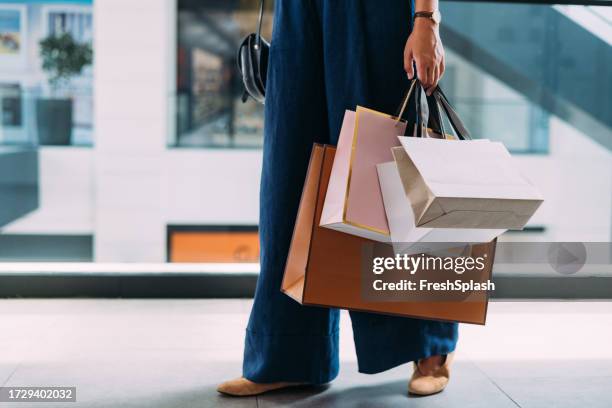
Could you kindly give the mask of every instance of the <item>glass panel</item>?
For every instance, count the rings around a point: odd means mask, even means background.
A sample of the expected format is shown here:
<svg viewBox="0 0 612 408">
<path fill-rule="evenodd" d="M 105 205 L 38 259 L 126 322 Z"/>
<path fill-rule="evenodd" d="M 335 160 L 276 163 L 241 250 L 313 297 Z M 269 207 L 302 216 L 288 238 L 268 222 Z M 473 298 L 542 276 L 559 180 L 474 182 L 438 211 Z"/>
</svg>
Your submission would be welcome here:
<svg viewBox="0 0 612 408">
<path fill-rule="evenodd" d="M 609 73 L 612 69 L 612 24 L 608 7 L 562 6 L 532 4 L 471 2 L 443 2 L 440 8 L 445 18 L 440 31 L 448 54 L 448 73 L 442 84 L 449 91 L 450 97 L 477 137 L 501 140 L 513 151 L 521 153 L 544 153 L 548 151 L 553 115 L 600 144 L 607 150 L 611 148 L 612 110 L 612 81 Z"/>
<path fill-rule="evenodd" d="M 612 101 L 612 7 L 475 2 L 443 2 L 441 9 L 444 19 L 441 32 L 447 55 L 447 72 L 441 84 L 475 137 L 501 141 L 513 151 L 515 160 L 523 171 L 542 191 L 545 201 L 528 226 L 527 231 L 505 233 L 499 241 L 610 242 L 612 231 Z M 497 266 L 496 275 L 556 275 L 555 271 L 546 265 L 536 269 L 533 265 L 510 265 Z M 576 276 L 611 275 L 604 265 L 587 265 Z M 587 249 L 598 246 L 586 244 Z"/>
<path fill-rule="evenodd" d="M 530 101 L 524 96 L 495 77 L 486 73 L 483 69 L 462 57 L 461 51 L 457 52 L 452 49 L 446 49 L 446 69 L 441 85 L 474 138 L 485 138 L 503 142 L 509 150 L 515 153 L 544 153 L 548 152 L 549 120 L 549 114 L 536 104 Z"/>
<path fill-rule="evenodd" d="M 93 192 L 91 188 L 93 129 L 93 79 L 92 58 L 93 12 L 91 0 L 77 0 L 59 4 L 55 1 L 0 1 L 0 262 L 46 261 L 93 261 L 93 239 L 91 205 Z M 1 263 L 5 271 L 9 264 Z"/>
<path fill-rule="evenodd" d="M 250 99 L 245 104 L 241 100 L 243 90 L 236 64 L 236 51 L 243 37 L 256 30 L 258 11 L 258 1 L 228 2 L 178 0 L 178 68 L 176 107 L 176 139 L 171 142 L 172 146 L 191 147 L 261 147 L 263 126 L 263 107 Z M 270 39 L 273 16 L 269 10 L 264 17 L 263 36 Z M 268 2 L 267 9 L 271 10 L 274 2 Z"/>
</svg>

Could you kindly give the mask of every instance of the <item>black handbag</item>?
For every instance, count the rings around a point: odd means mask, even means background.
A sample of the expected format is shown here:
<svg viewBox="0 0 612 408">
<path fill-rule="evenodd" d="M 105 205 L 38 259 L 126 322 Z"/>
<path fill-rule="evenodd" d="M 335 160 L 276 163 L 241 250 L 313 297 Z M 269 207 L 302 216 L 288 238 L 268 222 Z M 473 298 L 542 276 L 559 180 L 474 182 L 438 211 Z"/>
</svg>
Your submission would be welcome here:
<svg viewBox="0 0 612 408">
<path fill-rule="evenodd" d="M 267 70 L 269 52 L 270 44 L 261 36 L 261 32 L 264 8 L 264 0 L 261 0 L 259 12 L 257 32 L 248 34 L 242 41 L 237 54 L 237 64 L 244 86 L 244 90 L 241 101 L 246 102 L 249 96 L 263 104 L 265 103 L 265 94 Z"/>
</svg>

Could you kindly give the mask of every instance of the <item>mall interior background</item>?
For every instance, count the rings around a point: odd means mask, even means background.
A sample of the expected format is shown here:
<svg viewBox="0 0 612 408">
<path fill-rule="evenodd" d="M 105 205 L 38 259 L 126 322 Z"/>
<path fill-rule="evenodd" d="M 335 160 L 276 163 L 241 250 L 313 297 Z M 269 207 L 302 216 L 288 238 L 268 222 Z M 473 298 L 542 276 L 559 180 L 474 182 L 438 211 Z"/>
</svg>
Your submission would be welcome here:
<svg viewBox="0 0 612 408">
<path fill-rule="evenodd" d="M 257 235 L 258 196 L 263 120 L 262 107 L 250 101 L 244 105 L 240 100 L 242 91 L 235 65 L 235 52 L 241 38 L 255 28 L 257 0 L 14 0 L 0 2 L 0 263 L 2 271 L 37 262 L 78 262 L 77 271 L 87 272 L 96 263 L 109 263 L 108 269 L 125 270 L 121 263 L 159 263 L 179 267 L 179 263 L 215 264 L 216 271 L 252 271 L 258 258 Z M 503 240 L 570 241 L 611 241 L 612 227 L 612 6 L 604 6 L 442 1 L 443 33 L 447 54 L 447 72 L 441 84 L 476 137 L 503 141 L 512 151 L 524 173 L 543 191 L 546 200 L 525 231 L 506 233 Z M 42 67 L 39 42 L 49 36 L 68 32 L 77 43 L 91 45 L 94 62 L 57 89 L 49 85 L 49 74 Z M 64 137 L 50 139 L 44 137 L 46 128 L 64 129 Z M 272 12 L 267 10 L 264 30 L 269 39 L 272 28 Z M 65 101 L 70 100 L 70 115 L 66 116 Z"/>
</svg>

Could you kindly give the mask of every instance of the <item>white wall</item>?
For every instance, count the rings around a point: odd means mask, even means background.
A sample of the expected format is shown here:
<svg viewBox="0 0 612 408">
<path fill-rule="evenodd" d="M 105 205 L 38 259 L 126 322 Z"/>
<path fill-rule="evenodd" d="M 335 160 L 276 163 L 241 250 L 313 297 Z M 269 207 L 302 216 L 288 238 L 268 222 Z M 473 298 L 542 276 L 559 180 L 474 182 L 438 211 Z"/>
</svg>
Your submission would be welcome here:
<svg viewBox="0 0 612 408">
<path fill-rule="evenodd" d="M 165 260 L 164 189 L 165 170 L 163 165 L 165 149 L 170 71 L 174 64 L 169 64 L 168 51 L 174 46 L 169 34 L 173 30 L 176 6 L 165 0 L 105 0 L 94 2 L 94 41 L 95 59 L 94 63 L 95 115 L 95 200 L 94 205 L 96 233 L 94 250 L 96 261 L 140 262 L 160 262 Z"/>
<path fill-rule="evenodd" d="M 167 211 L 164 217 L 168 224 L 217 225 L 256 225 L 258 221 L 258 213 L 259 183 L 261 167 L 261 151 L 255 150 L 234 151 L 228 150 L 183 149 L 169 150 L 166 156 L 165 165 L 167 173 Z"/>
<path fill-rule="evenodd" d="M 533 155 L 516 156 L 523 171 L 543 192 L 545 201 L 530 223 L 547 226 L 547 233 L 541 238 L 556 241 L 609 242 L 612 238 L 612 153 L 562 121 L 552 117 L 550 124 L 550 155 L 545 156 Z"/>
</svg>

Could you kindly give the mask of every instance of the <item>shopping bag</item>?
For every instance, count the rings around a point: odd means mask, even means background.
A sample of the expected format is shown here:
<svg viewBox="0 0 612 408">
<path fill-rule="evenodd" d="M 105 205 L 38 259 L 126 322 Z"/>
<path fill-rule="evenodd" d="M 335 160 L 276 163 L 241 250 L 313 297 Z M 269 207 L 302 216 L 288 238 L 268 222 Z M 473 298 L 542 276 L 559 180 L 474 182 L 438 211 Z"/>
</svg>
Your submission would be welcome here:
<svg viewBox="0 0 612 408">
<path fill-rule="evenodd" d="M 336 149 L 329 146 L 315 145 L 312 151 L 281 287 L 281 291 L 303 305 L 322 306 L 418 318 L 479 324 L 485 324 L 488 297 L 488 293 L 481 291 L 470 293 L 467 297 L 420 301 L 375 301 L 364 296 L 362 273 L 364 254 L 373 245 L 390 246 L 356 236 L 326 228 L 320 227 L 321 214 L 331 175 Z M 492 243 L 470 246 L 470 255 L 486 258 L 485 267 L 472 278 L 481 282 L 490 280 L 495 247 Z"/>
<path fill-rule="evenodd" d="M 405 190 L 411 203 L 417 227 L 446 228 L 522 229 L 544 200 L 538 190 L 521 174 L 504 145 L 499 142 L 482 142 L 475 140 L 456 141 L 427 138 L 398 137 L 407 156 L 397 166 Z"/>
<path fill-rule="evenodd" d="M 408 156 L 401 146 L 392 149 L 394 161 L 377 165 L 378 174 L 386 213 L 390 230 L 391 240 L 395 253 L 411 255 L 456 247 L 462 243 L 481 243 L 490 242 L 503 233 L 506 229 L 439 228 L 417 227 L 412 207 L 405 190 L 397 166 L 404 166 Z"/>
<path fill-rule="evenodd" d="M 449 122 L 459 129 L 457 135 L 461 138 L 468 132 L 461 127 L 461 122 L 456 126 L 455 114 L 438 101 L 442 94 L 440 89 L 436 95 L 426 96 L 423 86 L 415 79 L 411 84 L 395 116 L 358 106 L 355 111 L 346 110 L 339 137 L 336 156 L 322 214 L 320 225 L 327 228 L 381 242 L 390 242 L 390 233 L 385 212 L 376 169 L 377 164 L 393 160 L 389 149 L 400 145 L 397 136 L 406 133 L 407 122 L 402 119 L 411 101 L 415 104 L 414 136 L 444 137 L 449 135 L 445 134 L 441 112 L 447 113 Z"/>
<path fill-rule="evenodd" d="M 320 226 L 377 241 L 389 242 L 389 231 L 376 171 L 376 164 L 392 160 L 390 148 L 399 145 L 397 136 L 405 133 L 406 123 L 384 113 L 358 106 L 355 112 L 346 110 L 339 137 L 336 156 L 331 173 L 331 177 L 322 213 Z"/>
</svg>

